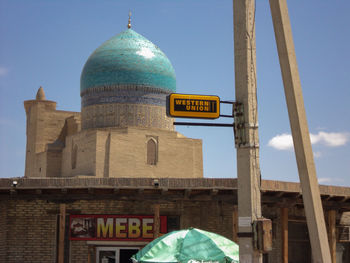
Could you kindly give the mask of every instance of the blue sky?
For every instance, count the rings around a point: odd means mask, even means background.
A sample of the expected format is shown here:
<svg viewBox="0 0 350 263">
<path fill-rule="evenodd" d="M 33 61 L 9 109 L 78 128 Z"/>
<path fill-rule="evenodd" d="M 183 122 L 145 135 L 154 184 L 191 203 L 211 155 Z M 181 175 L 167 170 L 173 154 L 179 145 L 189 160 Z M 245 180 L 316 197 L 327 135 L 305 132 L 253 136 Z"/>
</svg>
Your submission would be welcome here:
<svg viewBox="0 0 350 263">
<path fill-rule="evenodd" d="M 233 25 L 232 0 L 107 0 L 103 1 L 75 0 L 50 0 L 0 0 L 0 177 L 24 176 L 25 146 L 25 113 L 22 101 L 34 98 L 39 86 L 43 86 L 47 99 L 57 101 L 59 110 L 80 111 L 80 97 L 79 92 L 81 71 L 89 55 L 103 42 L 126 29 L 129 9 L 132 13 L 132 28 L 160 47 L 173 64 L 177 77 L 177 92 L 182 93 L 218 95 L 222 100 L 234 100 Z M 312 138 L 317 172 L 320 183 L 350 187 L 350 108 L 348 102 L 350 98 L 350 36 L 349 1 L 289 1 L 288 3 L 309 128 Z M 290 129 L 268 0 L 258 0 L 256 14 L 257 64 L 259 119 L 260 157 L 262 179 L 299 182 L 294 154 L 290 138 Z M 203 139 L 204 176 L 209 177 L 236 177 L 236 153 L 234 146 L 232 129 L 228 128 L 177 127 L 178 131 L 189 137 Z M 229 112 L 230 108 L 224 108 L 224 112 Z"/>
</svg>

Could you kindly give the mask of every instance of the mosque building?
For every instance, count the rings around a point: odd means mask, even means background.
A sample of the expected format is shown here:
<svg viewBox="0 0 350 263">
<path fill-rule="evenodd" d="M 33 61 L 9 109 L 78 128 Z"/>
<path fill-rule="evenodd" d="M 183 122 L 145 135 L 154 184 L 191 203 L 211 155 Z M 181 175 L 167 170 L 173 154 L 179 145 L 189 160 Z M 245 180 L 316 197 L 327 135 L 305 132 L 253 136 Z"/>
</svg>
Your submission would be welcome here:
<svg viewBox="0 0 350 263">
<path fill-rule="evenodd" d="M 173 119 L 166 116 L 166 95 L 176 91 L 176 83 L 175 72 L 168 58 L 157 46 L 130 28 L 128 29 L 107 41 L 94 51 L 85 64 L 81 76 L 80 92 L 81 96 L 81 113 L 56 110 L 56 102 L 46 100 L 43 88 L 39 89 L 35 100 L 29 100 L 24 102 L 27 118 L 27 140 L 25 178 L 68 177 L 154 177 L 203 178 L 202 152 L 202 140 L 187 138 L 174 130 Z"/>
<path fill-rule="evenodd" d="M 128 29 L 106 41 L 91 54 L 82 70 L 80 87 L 81 103 L 81 112 L 56 110 L 56 102 L 47 100 L 43 88 L 39 88 L 35 99 L 23 102 L 27 118 L 27 136 L 25 174 L 23 178 L 0 178 L 0 262 L 20 263 L 25 262 L 94 263 L 127 263 L 132 255 L 155 238 L 170 231 L 194 227 L 217 233 L 238 242 L 237 178 L 203 178 L 202 140 L 185 137 L 174 129 L 174 119 L 166 115 L 166 96 L 176 91 L 175 71 L 166 55 L 154 44 L 132 29 L 129 21 Z M 295 183 L 261 180 L 262 215 L 272 220 L 272 250 L 264 252 L 263 263 L 295 262 L 304 263 L 311 262 L 312 257 L 300 184 Z M 330 241 L 337 256 L 337 262 L 350 262 L 350 216 L 345 212 L 350 211 L 350 187 L 319 186 L 330 237 Z"/>
</svg>

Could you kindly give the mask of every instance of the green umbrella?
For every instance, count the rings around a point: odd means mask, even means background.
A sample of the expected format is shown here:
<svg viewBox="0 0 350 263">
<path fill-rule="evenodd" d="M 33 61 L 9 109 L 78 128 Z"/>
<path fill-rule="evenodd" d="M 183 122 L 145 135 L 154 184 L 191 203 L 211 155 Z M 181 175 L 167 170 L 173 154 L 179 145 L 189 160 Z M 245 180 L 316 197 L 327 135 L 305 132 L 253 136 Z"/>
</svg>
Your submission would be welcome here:
<svg viewBox="0 0 350 263">
<path fill-rule="evenodd" d="M 230 262 L 235 263 L 239 263 L 239 248 L 237 244 L 226 238 L 217 234 L 190 227 L 189 229 L 176 231 L 171 232 L 154 240 L 132 257 L 133 262 L 144 263 L 225 263 Z"/>
</svg>

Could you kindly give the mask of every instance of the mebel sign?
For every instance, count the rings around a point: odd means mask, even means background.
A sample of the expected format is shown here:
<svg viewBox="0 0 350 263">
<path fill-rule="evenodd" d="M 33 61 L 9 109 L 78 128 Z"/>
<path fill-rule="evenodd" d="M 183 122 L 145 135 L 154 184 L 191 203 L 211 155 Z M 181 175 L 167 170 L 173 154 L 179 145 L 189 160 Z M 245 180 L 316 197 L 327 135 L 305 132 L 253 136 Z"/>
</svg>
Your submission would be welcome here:
<svg viewBox="0 0 350 263">
<path fill-rule="evenodd" d="M 131 241 L 149 241 L 153 239 L 154 229 L 154 217 L 152 216 L 119 215 L 70 215 L 70 240 L 115 240 L 122 241 L 120 240 Z M 165 234 L 167 231 L 167 216 L 160 216 L 160 233 Z"/>
<path fill-rule="evenodd" d="M 219 118 L 220 114 L 220 97 L 216 96 L 196 95 L 184 94 L 171 93 L 167 98 L 167 112 L 169 116 L 174 117 L 198 118 L 213 119 Z"/>
</svg>

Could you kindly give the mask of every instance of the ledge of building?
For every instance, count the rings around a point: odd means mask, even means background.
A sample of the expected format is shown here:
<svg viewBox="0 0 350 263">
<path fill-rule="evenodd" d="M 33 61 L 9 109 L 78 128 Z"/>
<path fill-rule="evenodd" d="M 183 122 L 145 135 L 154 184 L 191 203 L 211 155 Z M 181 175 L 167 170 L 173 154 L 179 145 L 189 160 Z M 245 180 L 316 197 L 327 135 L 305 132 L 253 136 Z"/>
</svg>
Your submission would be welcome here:
<svg viewBox="0 0 350 263">
<path fill-rule="evenodd" d="M 156 188 L 179 189 L 193 188 L 198 189 L 210 189 L 214 188 L 227 189 L 237 189 L 237 178 L 232 179 L 222 178 L 218 179 L 208 178 L 183 179 L 185 178 L 34 178 L 4 178 L 0 180 L 0 189 L 13 189 L 14 187 L 13 181 L 18 182 L 15 186 L 16 189 L 49 189 L 72 188 L 126 188 L 133 189 L 137 188 L 152 189 Z"/>
<path fill-rule="evenodd" d="M 71 202 L 77 200 L 94 200 L 98 199 L 105 200 L 111 199 L 120 200 L 127 200 L 155 202 L 163 201 L 161 202 L 171 202 L 184 200 L 197 201 L 211 201 L 216 200 L 233 204 L 237 204 L 237 178 L 196 178 L 192 179 L 176 178 L 4 178 L 0 180 L 0 200 L 21 199 L 33 200 L 40 199 L 56 202 Z M 268 180 L 261 180 L 261 203 L 268 206 L 287 207 L 303 206 L 303 201 L 301 189 L 299 183 Z M 320 192 L 324 210 L 335 209 L 341 211 L 350 211 L 350 187 L 326 186 L 320 184 Z"/>
<path fill-rule="evenodd" d="M 179 178 L 27 178 L 21 177 L 23 178 L 0 178 L 0 190 L 21 189 L 60 189 L 64 188 L 71 189 L 92 188 L 101 189 L 113 189 L 117 188 L 124 189 L 175 189 L 204 189 L 237 190 L 237 178 L 193 178 L 189 179 Z M 262 193 L 270 192 L 281 193 L 290 193 L 301 194 L 301 188 L 299 183 L 268 180 L 262 180 L 261 185 L 261 189 Z M 350 197 L 350 187 L 344 187 L 320 185 L 320 191 L 321 195 L 326 195 L 331 197 L 336 196 Z M 14 185 L 14 181 L 16 181 L 17 185 Z"/>
</svg>

